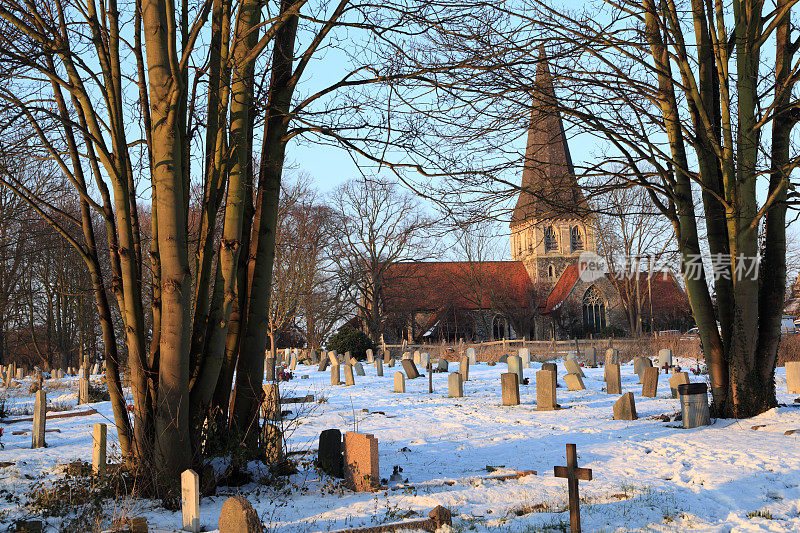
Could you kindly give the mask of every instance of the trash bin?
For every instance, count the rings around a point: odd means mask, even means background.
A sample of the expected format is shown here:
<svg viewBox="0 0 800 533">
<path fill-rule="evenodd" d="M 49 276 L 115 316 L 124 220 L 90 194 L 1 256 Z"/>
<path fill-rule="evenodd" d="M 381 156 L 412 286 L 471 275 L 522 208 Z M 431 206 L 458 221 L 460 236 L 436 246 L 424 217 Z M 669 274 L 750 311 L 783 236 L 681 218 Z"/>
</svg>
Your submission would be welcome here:
<svg viewBox="0 0 800 533">
<path fill-rule="evenodd" d="M 710 418 L 708 402 L 707 387 L 706 383 L 690 383 L 678 385 L 678 395 L 680 400 L 683 424 L 686 429 L 693 428 L 710 424 Z"/>
</svg>

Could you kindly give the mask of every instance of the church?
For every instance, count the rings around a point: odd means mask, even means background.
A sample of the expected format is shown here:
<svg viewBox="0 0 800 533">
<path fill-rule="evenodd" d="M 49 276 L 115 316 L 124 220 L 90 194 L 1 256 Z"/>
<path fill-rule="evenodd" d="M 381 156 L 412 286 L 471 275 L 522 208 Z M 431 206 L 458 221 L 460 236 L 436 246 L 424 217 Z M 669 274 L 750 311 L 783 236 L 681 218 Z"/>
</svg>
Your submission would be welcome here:
<svg viewBox="0 0 800 533">
<path fill-rule="evenodd" d="M 382 298 L 386 317 L 385 338 L 413 342 L 453 341 L 459 339 L 478 341 L 519 338 L 538 339 L 622 335 L 630 334 L 629 321 L 620 291 L 609 274 L 588 282 L 582 274 L 586 264 L 578 260 L 584 252 L 596 252 L 595 217 L 578 183 L 556 98 L 551 72 L 546 61 L 540 61 L 536 75 L 520 192 L 510 220 L 510 242 L 513 261 L 447 262 L 417 262 L 392 265 Z M 667 273 L 640 280 L 645 289 L 642 308 L 650 310 L 648 329 L 674 329 L 689 316 L 688 299 L 674 275 Z"/>
</svg>

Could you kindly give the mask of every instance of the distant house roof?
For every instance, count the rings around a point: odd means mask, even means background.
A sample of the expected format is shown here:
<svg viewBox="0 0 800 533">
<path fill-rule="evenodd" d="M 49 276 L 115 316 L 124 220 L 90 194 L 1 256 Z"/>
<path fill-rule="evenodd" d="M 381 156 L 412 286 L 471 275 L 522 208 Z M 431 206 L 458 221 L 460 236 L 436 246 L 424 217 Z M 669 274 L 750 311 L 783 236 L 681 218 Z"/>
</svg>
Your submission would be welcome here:
<svg viewBox="0 0 800 533">
<path fill-rule="evenodd" d="M 389 308 L 422 311 L 433 311 L 452 306 L 466 311 L 473 310 L 490 309 L 502 305 L 512 305 L 526 309 L 532 305 L 533 284 L 522 262 L 518 261 L 486 261 L 482 262 L 405 262 L 392 265 L 384 277 L 384 302 Z"/>
</svg>

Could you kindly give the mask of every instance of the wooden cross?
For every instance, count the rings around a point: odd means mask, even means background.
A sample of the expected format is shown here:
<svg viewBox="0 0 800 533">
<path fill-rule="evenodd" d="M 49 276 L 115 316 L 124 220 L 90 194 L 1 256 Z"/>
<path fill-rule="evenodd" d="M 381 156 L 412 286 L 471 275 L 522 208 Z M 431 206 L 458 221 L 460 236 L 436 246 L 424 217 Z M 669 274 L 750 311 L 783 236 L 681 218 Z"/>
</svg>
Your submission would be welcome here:
<svg viewBox="0 0 800 533">
<path fill-rule="evenodd" d="M 578 489 L 578 481 L 581 480 L 587 481 L 592 480 L 592 470 L 585 468 L 579 468 L 577 464 L 576 444 L 566 444 L 567 466 L 554 466 L 554 476 L 568 479 L 570 522 L 572 533 L 580 533 L 581 529 L 580 524 L 579 494 Z"/>
</svg>

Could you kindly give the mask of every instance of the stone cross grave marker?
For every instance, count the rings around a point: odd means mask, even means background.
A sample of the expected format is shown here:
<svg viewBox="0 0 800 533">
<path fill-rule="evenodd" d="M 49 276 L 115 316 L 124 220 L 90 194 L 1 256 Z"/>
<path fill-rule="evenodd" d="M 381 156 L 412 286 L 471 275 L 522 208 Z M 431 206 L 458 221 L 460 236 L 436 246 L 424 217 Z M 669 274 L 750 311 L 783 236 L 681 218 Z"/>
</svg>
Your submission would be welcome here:
<svg viewBox="0 0 800 533">
<path fill-rule="evenodd" d="M 458 398 L 463 397 L 463 382 L 461 374 L 454 372 L 449 374 L 448 381 L 449 397 L 454 398 Z"/>
<path fill-rule="evenodd" d="M 642 396 L 645 397 L 655 398 L 657 393 L 658 380 L 659 376 L 659 369 L 654 367 L 645 367 L 643 374 L 643 380 Z"/>
<path fill-rule="evenodd" d="M 580 533 L 581 529 L 580 522 L 580 507 L 578 484 L 579 480 L 587 481 L 592 480 L 592 470 L 578 467 L 576 448 L 576 444 L 566 444 L 567 467 L 559 466 L 554 466 L 554 476 L 568 479 L 568 486 L 570 517 L 570 527 L 572 533 Z"/>
<path fill-rule="evenodd" d="M 459 368 L 458 370 L 462 377 L 462 381 L 469 381 L 469 358 L 466 356 L 462 356 L 459 363 Z"/>
<path fill-rule="evenodd" d="M 635 420 L 638 418 L 636 413 L 634 396 L 632 392 L 627 392 L 620 397 L 613 405 L 613 419 L 618 420 Z"/>
<path fill-rule="evenodd" d="M 785 369 L 787 384 L 787 392 L 800 394 L 800 361 L 785 362 Z"/>
<path fill-rule="evenodd" d="M 345 386 L 352 386 L 355 384 L 353 370 L 353 365 L 345 363 L 344 366 Z"/>
<path fill-rule="evenodd" d="M 394 373 L 394 391 L 397 393 L 405 393 L 405 376 L 402 372 L 398 371 Z"/>
<path fill-rule="evenodd" d="M 515 372 L 501 373 L 501 381 L 502 403 L 505 406 L 510 406 L 519 405 L 520 402 L 518 376 Z"/>
<path fill-rule="evenodd" d="M 46 409 L 46 393 L 40 388 L 36 394 L 34 408 L 32 435 L 32 449 L 38 448 L 46 446 L 45 439 Z"/>
<path fill-rule="evenodd" d="M 414 379 L 419 377 L 419 373 L 413 361 L 409 359 L 402 359 L 402 365 L 408 379 Z"/>
<path fill-rule="evenodd" d="M 669 384 L 672 394 L 672 398 L 678 398 L 678 386 L 683 384 L 687 384 L 690 382 L 688 373 L 684 372 L 675 372 L 669 379 Z"/>
<path fill-rule="evenodd" d="M 263 533 L 263 527 L 258 514 L 249 502 L 243 496 L 231 496 L 223 504 L 218 522 L 219 533 Z"/>
<path fill-rule="evenodd" d="M 107 427 L 105 423 L 96 423 L 93 427 L 93 443 L 92 466 L 93 473 L 98 474 L 104 473 L 106 469 L 106 453 Z"/>
<path fill-rule="evenodd" d="M 582 379 L 580 375 L 578 374 L 569 373 L 564 376 L 564 379 L 569 391 L 585 390 L 585 386 Z"/>
<path fill-rule="evenodd" d="M 193 469 L 187 469 L 181 475 L 181 493 L 182 515 L 182 530 L 197 533 L 200 531 L 199 517 L 199 503 L 200 497 L 199 476 Z"/>
<path fill-rule="evenodd" d="M 371 434 L 361 434 L 347 431 L 344 438 L 344 468 L 345 484 L 357 492 L 370 491 L 380 485 L 378 446 L 378 440 Z"/>
<path fill-rule="evenodd" d="M 606 392 L 609 394 L 613 394 L 617 395 L 622 394 L 621 387 L 621 383 L 620 366 L 617 364 L 609 364 L 605 366 L 606 380 Z"/>
<path fill-rule="evenodd" d="M 537 397 L 537 410 L 554 410 L 558 408 L 556 394 L 556 373 L 548 370 L 541 370 L 536 373 Z"/>
<path fill-rule="evenodd" d="M 523 382 L 523 359 L 519 356 L 512 355 L 507 358 L 507 362 L 508 372 L 514 372 L 518 377 L 518 383 L 520 386 Z"/>
</svg>

